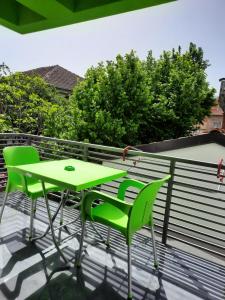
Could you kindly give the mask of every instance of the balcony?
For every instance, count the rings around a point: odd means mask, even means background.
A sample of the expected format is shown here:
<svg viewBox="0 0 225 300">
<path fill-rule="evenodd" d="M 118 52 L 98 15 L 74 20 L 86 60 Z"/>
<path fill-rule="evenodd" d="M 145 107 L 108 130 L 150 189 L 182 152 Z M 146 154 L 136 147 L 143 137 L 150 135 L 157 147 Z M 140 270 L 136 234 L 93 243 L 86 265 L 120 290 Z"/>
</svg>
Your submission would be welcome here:
<svg viewBox="0 0 225 300">
<path fill-rule="evenodd" d="M 133 299 L 191 299 L 224 299 L 225 275 L 225 220 L 224 216 L 225 204 L 224 184 L 219 182 L 216 176 L 217 170 L 216 164 L 188 160 L 137 151 L 129 151 L 125 159 L 122 159 L 123 149 L 23 134 L 0 134 L 0 145 L 1 151 L 6 146 L 28 144 L 37 147 L 43 160 L 69 158 L 76 158 L 121 169 L 128 170 L 129 177 L 147 182 L 170 173 L 173 179 L 160 190 L 154 209 L 155 229 L 157 236 L 157 247 L 159 258 L 159 270 L 154 271 L 150 234 L 149 229 L 145 228 L 135 235 L 132 245 Z M 85 255 L 82 261 L 82 268 L 78 269 L 74 267 L 66 271 L 59 271 L 60 259 L 57 252 L 53 246 L 50 234 L 34 243 L 27 242 L 29 219 L 30 201 L 23 195 L 18 192 L 11 193 L 0 228 L 0 299 L 127 299 L 127 265 L 126 246 L 121 236 L 117 232 L 112 232 L 111 247 L 107 250 L 104 245 L 98 242 L 98 237 L 90 223 L 85 239 Z M 68 232 L 62 232 L 62 238 L 66 240 L 61 246 L 65 255 L 73 267 L 75 255 L 79 247 L 80 229 L 79 211 L 70 207 L 80 196 L 72 191 L 69 196 L 70 201 L 64 210 L 65 220 L 77 219 L 76 223 L 71 226 L 70 230 L 73 234 L 69 236 Z M 36 234 L 43 232 L 47 226 L 47 218 L 44 202 L 41 198 L 38 202 L 34 226 Z M 115 195 L 121 179 L 98 187 L 102 191 Z M 1 183 L 0 204 L 4 194 L 3 190 L 7 179 L 3 159 L 1 157 Z M 60 196 L 56 193 L 50 195 L 50 204 L 53 213 L 56 209 Z M 103 237 L 107 235 L 107 228 L 96 224 L 97 229 Z M 128 199 L 132 200 L 136 194 L 131 190 L 128 194 Z M 57 218 L 55 223 L 60 224 Z"/>
</svg>

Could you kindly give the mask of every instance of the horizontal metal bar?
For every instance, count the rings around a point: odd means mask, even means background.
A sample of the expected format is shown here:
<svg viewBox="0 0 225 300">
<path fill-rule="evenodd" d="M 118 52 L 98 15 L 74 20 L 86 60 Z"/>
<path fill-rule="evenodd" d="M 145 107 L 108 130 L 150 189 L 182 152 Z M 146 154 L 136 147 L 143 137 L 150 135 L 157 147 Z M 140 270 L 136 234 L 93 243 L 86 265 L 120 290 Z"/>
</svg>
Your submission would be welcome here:
<svg viewBox="0 0 225 300">
<path fill-rule="evenodd" d="M 192 177 L 184 175 L 179 175 L 175 174 L 175 181 L 181 183 L 179 182 L 184 183 L 178 180 L 181 179 L 179 178 L 186 179 L 193 181 L 196 181 L 202 183 L 207 183 L 211 185 L 217 185 L 217 187 L 220 183 L 220 182 L 216 176 L 215 177 L 214 179 L 216 180 L 214 181 L 207 179 L 208 180 L 194 177 Z"/>
<path fill-rule="evenodd" d="M 129 170 L 129 175 L 133 175 L 135 179 L 136 178 L 146 178 L 151 180 L 155 180 L 160 178 L 157 176 L 158 177 L 150 175 L 140 174 L 134 171 Z M 168 172 L 160 172 L 160 176 L 163 176 L 168 175 Z M 165 184 L 164 187 L 166 186 Z"/>
<path fill-rule="evenodd" d="M 45 151 L 44 155 L 46 155 L 43 157 L 48 157 L 53 158 L 51 157 L 56 158 L 63 159 L 64 158 L 65 159 L 69 157 L 66 156 L 58 155 L 50 153 L 46 151 Z M 40 154 L 43 156 L 43 153 Z"/>
<path fill-rule="evenodd" d="M 74 157 L 74 156 L 78 157 L 76 156 L 82 157 L 82 154 L 80 154 L 81 151 L 78 152 L 80 153 L 70 152 L 64 151 L 60 149 L 53 149 L 49 148 L 37 147 L 39 149 L 43 150 L 45 154 L 46 153 L 50 153 L 54 155 L 57 154 L 55 155 L 59 155 L 67 157 L 69 156 L 70 157 Z M 48 151 L 53 151 L 53 153 L 52 153 Z"/>
<path fill-rule="evenodd" d="M 6 147 L 11 146 L 19 146 L 22 144 L 20 143 L 9 143 L 11 144 L 7 143 L 5 144 L 0 144 L 0 145 L 2 148 L 2 150 Z M 3 151 L 1 151 L 1 152 L 2 152 Z"/>
<path fill-rule="evenodd" d="M 105 163 L 109 163 L 111 167 L 114 163 L 115 165 L 115 167 L 118 168 L 120 166 L 124 169 L 125 166 L 130 173 L 130 170 L 136 170 L 136 173 L 139 174 L 143 174 L 143 171 L 147 172 L 151 172 L 151 174 L 156 173 L 163 174 L 167 174 L 169 173 L 169 169 L 159 169 L 161 170 L 151 168 L 151 169 L 146 168 L 142 167 L 141 168 L 138 164 L 134 166 L 135 165 L 130 165 L 128 164 L 126 165 L 121 161 L 122 162 L 118 161 L 114 162 L 109 160 L 110 161 L 104 160 L 98 160 Z"/>
<path fill-rule="evenodd" d="M 156 214 L 159 215 L 164 216 L 164 213 L 158 212 L 159 211 L 154 211 L 154 218 L 157 219 Z M 163 221 L 163 219 L 159 219 L 157 220 Z"/>
<path fill-rule="evenodd" d="M 163 161 L 161 162 L 157 162 L 159 161 L 149 159 L 147 160 L 141 160 L 141 157 L 143 156 L 139 156 L 133 155 L 134 156 L 128 155 L 125 157 L 125 161 L 133 162 L 137 162 L 140 166 L 140 164 L 161 166 L 162 167 L 169 168 L 169 162 L 167 161 L 163 163 Z M 115 154 L 114 155 L 110 152 L 98 152 L 89 150 L 89 156 L 92 157 L 96 157 L 91 154 L 100 156 L 102 155 L 104 157 L 114 158 L 118 160 L 119 159 L 123 160 L 123 155 L 119 155 L 119 156 Z"/>
<path fill-rule="evenodd" d="M 202 169 L 193 168 L 193 165 L 190 165 L 190 168 L 186 167 L 187 168 L 183 167 L 180 167 L 179 164 L 176 167 L 176 171 L 185 171 L 189 172 L 196 173 L 209 176 L 209 175 L 211 176 L 215 175 L 215 171 L 217 171 L 216 165 L 215 168 L 204 168 L 204 170 Z M 175 174 L 179 175 L 178 173 Z M 213 170 L 210 170 L 211 169 Z"/>
<path fill-rule="evenodd" d="M 187 202 L 190 202 L 192 204 L 197 204 L 205 206 L 212 208 L 213 208 L 220 210 L 224 208 L 222 207 L 211 203 L 209 204 L 205 202 L 200 201 L 195 199 L 195 200 L 183 197 L 176 195 L 173 194 L 173 199 L 179 199 L 183 200 Z M 173 204 L 177 204 L 178 203 L 174 201 Z M 217 199 L 213 199 L 214 200 L 218 200 Z M 212 199 L 210 198 L 211 201 Z M 179 204 L 182 205 L 184 204 Z"/>
<path fill-rule="evenodd" d="M 169 226 L 169 231 L 172 232 L 176 233 L 182 236 L 189 237 L 187 238 L 193 239 L 200 242 L 204 243 L 204 244 L 219 248 L 222 250 L 225 250 L 225 247 L 215 243 L 210 242 L 201 238 L 199 238 L 193 235 L 188 234 L 184 232 L 181 232 L 177 230 L 170 227 Z M 180 226 L 181 228 L 187 229 L 189 228 L 187 228 Z M 175 226 L 178 227 L 179 227 L 179 226 Z M 169 234 L 168 235 L 169 237 Z"/>
<path fill-rule="evenodd" d="M 67 154 L 74 154 L 78 152 L 78 153 L 83 152 L 83 149 L 77 148 L 71 149 L 73 148 L 68 147 L 65 145 L 59 145 L 51 144 L 53 145 L 49 144 L 44 145 L 41 143 L 36 143 L 35 146 L 36 148 L 45 150 L 49 150 L 53 149 L 55 151 L 61 151 L 66 153 Z M 53 148 L 56 146 L 59 148 L 57 149 Z M 72 150 L 70 151 L 66 151 L 66 149 Z"/>
<path fill-rule="evenodd" d="M 183 193 L 187 193 L 189 195 L 199 196 L 205 198 L 224 203 L 224 199 L 220 199 L 217 197 L 213 197 L 209 195 L 209 192 L 207 195 L 203 194 L 200 193 L 201 189 L 200 188 L 197 194 L 197 192 L 193 192 L 191 189 L 187 191 L 185 190 L 180 189 L 176 187 L 173 187 L 173 191 L 181 192 Z M 214 193 L 210 193 L 211 195 L 213 194 L 217 194 L 218 197 L 217 191 L 212 192 Z M 207 192 L 208 192 L 208 190 L 204 190 Z M 194 188 L 197 189 L 197 186 Z M 220 194 L 223 194 L 221 191 Z"/>
<path fill-rule="evenodd" d="M 211 216 L 209 217 L 213 216 L 221 218 L 224 218 L 224 215 L 218 214 L 214 212 L 197 208 L 192 206 L 192 207 L 187 205 L 181 204 L 177 202 L 172 202 L 172 204 L 178 206 L 182 208 L 186 208 L 191 210 L 195 210 L 193 211 L 198 212 L 208 214 Z M 185 212 L 176 210 L 180 213 L 187 214 L 185 210 Z M 199 215 L 195 216 L 196 215 L 192 215 L 190 216 L 201 218 Z M 210 207 L 210 208 L 213 206 L 205 204 L 203 205 Z M 214 219 L 212 222 L 216 224 L 217 224 L 217 223 Z M 200 202 L 190 201 L 193 203 L 198 203 Z M 222 225 L 222 223 L 218 222 L 218 224 Z M 210 219 L 204 219 L 208 221 Z M 185 200 L 187 200 L 186 198 Z M 173 197 L 174 199 L 174 196 Z"/>
<path fill-rule="evenodd" d="M 113 154 L 109 152 L 99 152 L 91 150 L 88 150 L 88 153 L 90 157 L 95 157 L 95 155 L 114 159 L 122 159 L 122 155 L 119 155 Z"/>
<path fill-rule="evenodd" d="M 224 234 L 224 231 L 225 230 L 220 230 L 200 223 L 191 221 L 183 218 L 176 217 L 172 215 L 171 214 L 171 219 L 184 222 L 188 224 L 194 225 L 198 227 L 204 228 L 212 231 L 215 232 L 219 233 Z M 212 236 L 206 233 L 204 233 L 200 231 L 195 230 L 195 229 L 190 228 L 188 229 L 197 233 L 199 233 L 203 235 L 208 235 L 206 236 L 214 238 L 215 236 Z M 187 229 L 186 227 L 178 224 L 176 224 L 170 221 L 169 224 L 174 225 L 178 226 L 176 227 L 181 227 Z M 224 235 L 224 239 L 221 239 L 218 237 L 215 238 L 219 239 L 225 242 L 225 235 Z M 207 221 L 211 223 L 213 223 L 212 221 L 206 220 Z M 219 224 L 222 226 L 224 226 L 224 224 Z M 185 215 L 186 217 L 186 214 Z"/>
<path fill-rule="evenodd" d="M 196 189 L 210 193 L 214 193 L 223 194 L 223 192 L 216 189 L 215 190 L 204 186 L 189 184 L 191 183 L 186 183 L 175 180 L 174 179 L 174 184 L 178 185 L 176 186 L 181 186 L 186 188 L 190 188 L 195 190 Z M 214 185 L 220 185 L 218 184 L 220 183 L 216 184 Z"/>
</svg>

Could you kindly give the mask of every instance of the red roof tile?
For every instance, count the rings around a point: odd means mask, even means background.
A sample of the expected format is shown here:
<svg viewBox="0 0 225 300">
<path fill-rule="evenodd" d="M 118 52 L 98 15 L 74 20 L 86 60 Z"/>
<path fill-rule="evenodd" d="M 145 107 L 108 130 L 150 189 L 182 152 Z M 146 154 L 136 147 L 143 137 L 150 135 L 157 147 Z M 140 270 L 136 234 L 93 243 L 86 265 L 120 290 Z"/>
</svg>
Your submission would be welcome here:
<svg viewBox="0 0 225 300">
<path fill-rule="evenodd" d="M 41 77 L 50 84 L 59 89 L 67 90 L 68 91 L 72 91 L 72 90 L 77 83 L 83 79 L 83 78 L 78 75 L 71 72 L 58 65 L 53 65 L 55 66 L 42 67 L 30 70 L 23 72 L 24 74 L 31 75 L 38 75 Z"/>
</svg>

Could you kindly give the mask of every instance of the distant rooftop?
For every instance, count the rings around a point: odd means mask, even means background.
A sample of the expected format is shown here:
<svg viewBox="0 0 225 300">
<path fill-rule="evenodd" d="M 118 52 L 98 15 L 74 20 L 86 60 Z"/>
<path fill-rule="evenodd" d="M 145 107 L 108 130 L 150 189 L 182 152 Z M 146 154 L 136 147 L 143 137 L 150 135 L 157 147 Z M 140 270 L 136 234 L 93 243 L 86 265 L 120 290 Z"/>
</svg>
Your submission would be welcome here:
<svg viewBox="0 0 225 300">
<path fill-rule="evenodd" d="M 187 147 L 181 149 L 177 149 L 165 151 L 161 152 L 161 154 L 169 156 L 172 156 L 187 159 L 194 160 L 203 161 L 211 163 L 218 163 L 221 159 L 225 159 L 225 147 L 215 142 L 214 143 L 210 143 L 199 145 Z"/>
<path fill-rule="evenodd" d="M 30 70 L 23 72 L 24 74 L 31 75 L 37 75 L 43 78 L 44 80 L 58 89 L 63 90 L 68 93 L 70 93 L 73 89 L 76 84 L 83 79 L 83 78 L 76 74 L 58 65 L 54 65 L 52 66 L 42 67 Z"/>
<path fill-rule="evenodd" d="M 193 160 L 209 162 L 210 163 L 218 163 L 221 158 L 225 159 L 225 133 L 217 131 L 213 131 L 208 134 L 205 134 L 189 137 L 180 138 L 142 145 L 138 146 L 138 148 L 146 152 L 159 153 L 166 156 L 176 157 Z"/>
</svg>

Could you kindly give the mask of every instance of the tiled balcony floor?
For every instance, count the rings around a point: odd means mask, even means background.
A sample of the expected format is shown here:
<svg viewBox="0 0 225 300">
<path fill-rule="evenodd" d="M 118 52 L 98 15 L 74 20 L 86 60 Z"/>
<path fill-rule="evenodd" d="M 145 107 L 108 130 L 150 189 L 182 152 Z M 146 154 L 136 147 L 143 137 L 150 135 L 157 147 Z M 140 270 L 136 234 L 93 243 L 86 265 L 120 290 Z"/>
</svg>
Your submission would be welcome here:
<svg viewBox="0 0 225 300">
<path fill-rule="evenodd" d="M 79 234 L 63 246 L 63 251 L 71 262 L 70 270 L 55 273 L 48 283 L 48 275 L 61 264 L 58 254 L 52 246 L 51 237 L 48 235 L 43 239 L 33 243 L 27 241 L 29 218 L 22 210 L 26 208 L 27 203 L 23 206 L 22 198 L 12 195 L 10 201 L 10 207 L 7 205 L 0 229 L 0 299 L 80 299 L 84 300 L 89 299 L 97 300 L 126 299 L 127 291 L 127 278 L 126 247 L 121 237 L 113 232 L 111 248 L 107 251 L 104 245 L 96 242 L 96 237 L 90 227 L 86 238 L 84 255 L 81 269 L 74 268 L 74 257 L 79 245 Z M 174 300 L 225 299 L 225 268 L 192 255 L 178 249 L 164 246 L 157 242 L 160 266 L 159 271 L 154 271 L 152 267 L 153 263 L 152 258 L 151 239 L 142 234 L 138 234 L 134 237 L 133 248 L 133 259 L 132 263 L 134 299 L 169 299 Z M 42 220 L 39 213 L 35 222 L 36 233 L 43 231 L 46 226 L 44 207 L 42 207 Z M 106 234 L 106 228 L 98 227 L 102 234 Z M 79 228 L 80 222 L 75 225 Z M 74 210 L 73 215 L 78 214 Z"/>
</svg>

